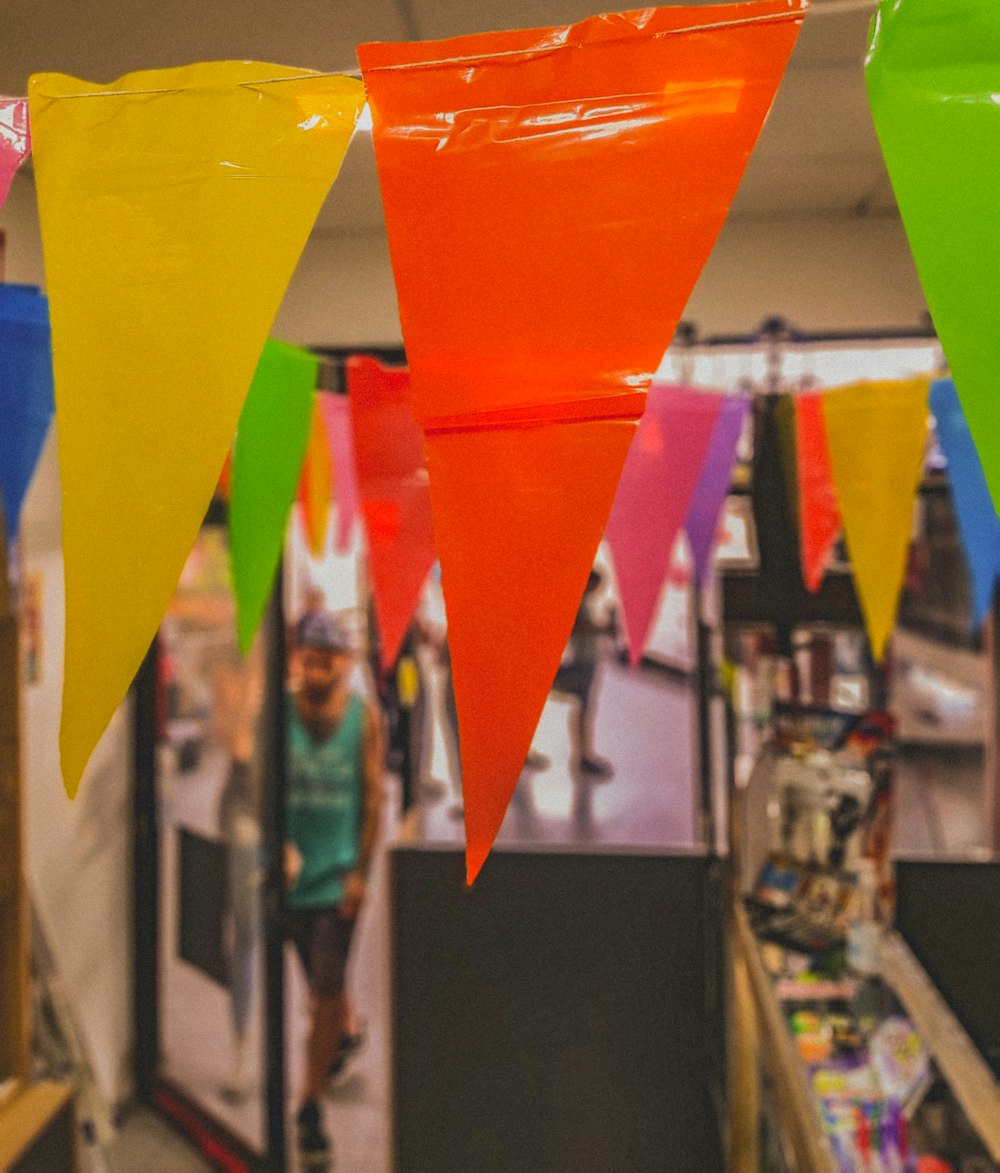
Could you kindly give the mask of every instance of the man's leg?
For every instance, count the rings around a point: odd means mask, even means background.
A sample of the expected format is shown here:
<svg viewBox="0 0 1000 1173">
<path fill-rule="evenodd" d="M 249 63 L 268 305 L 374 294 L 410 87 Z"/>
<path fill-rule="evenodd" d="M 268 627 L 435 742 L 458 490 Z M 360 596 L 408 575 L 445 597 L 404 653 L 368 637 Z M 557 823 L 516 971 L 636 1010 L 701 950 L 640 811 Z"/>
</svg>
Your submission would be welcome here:
<svg viewBox="0 0 1000 1173">
<path fill-rule="evenodd" d="M 577 728 L 575 742 L 578 755 L 577 759 L 580 770 L 594 781 L 602 781 L 611 777 L 614 771 L 610 763 L 596 755 L 594 751 L 594 727 L 595 723 L 594 682 L 595 672 L 592 668 L 585 676 L 579 698 L 579 704 L 576 715 Z"/>
<path fill-rule="evenodd" d="M 307 1072 L 303 1100 L 318 1099 L 325 1090 L 331 1066 L 337 1053 L 344 1030 L 347 1012 L 347 995 L 342 992 L 334 995 L 315 993 L 313 997 L 312 1023 L 307 1045 Z"/>
<path fill-rule="evenodd" d="M 335 915 L 335 910 L 300 911 L 293 914 L 293 939 L 307 977 L 311 998 L 311 1023 L 306 1045 L 306 1070 L 300 1105 L 297 1115 L 298 1146 L 301 1168 L 309 1173 L 328 1169 L 332 1159 L 332 1148 L 323 1127 L 320 1097 L 325 1085 L 325 1076 L 321 1064 L 321 1055 L 331 1055 L 336 1046 L 337 1030 L 337 1009 L 335 1003 L 343 998 L 343 991 L 330 983 L 334 980 L 330 964 L 329 918 Z"/>
</svg>

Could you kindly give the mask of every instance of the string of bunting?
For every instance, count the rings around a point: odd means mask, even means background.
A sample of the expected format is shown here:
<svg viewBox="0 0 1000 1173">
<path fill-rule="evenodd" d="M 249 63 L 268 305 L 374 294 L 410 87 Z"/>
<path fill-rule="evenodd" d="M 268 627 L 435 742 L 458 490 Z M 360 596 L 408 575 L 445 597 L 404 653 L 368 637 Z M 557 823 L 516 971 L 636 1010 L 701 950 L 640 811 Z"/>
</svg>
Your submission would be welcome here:
<svg viewBox="0 0 1000 1173">
<path fill-rule="evenodd" d="M 609 517 L 633 655 L 640 654 L 657 593 L 628 560 L 645 540 L 656 546 L 659 575 L 674 532 L 688 526 L 701 577 L 747 402 L 658 387 L 646 395 L 682 310 L 720 231 L 802 25 L 808 0 L 756 0 L 739 5 L 656 8 L 592 18 L 570 26 L 358 47 L 362 80 L 264 63 L 226 62 L 136 72 L 105 86 L 50 73 L 31 77 L 28 100 L 0 99 L 0 198 L 32 149 L 49 303 L 62 480 L 66 603 L 66 663 L 60 744 L 66 791 L 75 794 L 94 746 L 124 694 L 162 618 L 234 437 L 233 512 L 262 511 L 261 528 L 239 531 L 240 644 L 252 639 L 296 485 L 314 548 L 326 541 L 331 477 L 343 506 L 336 542 L 345 545 L 356 508 L 366 517 L 380 608 L 397 587 L 383 655 L 391 658 L 399 627 L 435 554 L 441 560 L 461 742 L 469 881 L 480 869 L 507 809 Z M 872 108 L 916 258 L 995 501 L 1000 469 L 985 406 L 997 360 L 991 327 L 998 284 L 981 241 L 993 218 L 995 183 L 978 171 L 1000 116 L 991 69 L 981 70 L 982 101 L 944 102 L 922 88 L 927 60 L 968 95 L 966 40 L 1000 36 L 1000 14 L 957 0 L 942 37 L 934 0 L 884 0 L 874 26 L 867 67 Z M 310 358 L 266 339 L 301 251 L 345 153 L 367 95 L 408 367 L 405 377 L 365 366 L 352 369 L 352 399 L 375 395 L 379 410 L 319 409 L 309 400 Z M 792 431 L 802 454 L 795 489 L 810 520 L 805 578 L 814 585 L 841 519 L 875 651 L 880 655 L 895 611 L 903 504 L 917 471 L 927 387 L 867 385 L 799 404 Z M 895 482 L 860 479 L 859 415 L 874 429 L 905 427 Z M 876 543 L 893 570 L 877 576 L 867 519 L 876 496 L 885 528 Z M 658 536 L 641 520 L 667 467 L 674 487 L 659 486 Z M 245 477 L 250 459 L 267 468 L 270 502 Z M 406 408 L 410 431 L 398 454 L 387 436 Z M 405 550 L 414 555 L 412 581 L 395 577 Z M 347 469 L 352 441 L 358 468 L 356 503 Z M 391 412 L 380 397 L 394 381 L 400 402 Z"/>
</svg>

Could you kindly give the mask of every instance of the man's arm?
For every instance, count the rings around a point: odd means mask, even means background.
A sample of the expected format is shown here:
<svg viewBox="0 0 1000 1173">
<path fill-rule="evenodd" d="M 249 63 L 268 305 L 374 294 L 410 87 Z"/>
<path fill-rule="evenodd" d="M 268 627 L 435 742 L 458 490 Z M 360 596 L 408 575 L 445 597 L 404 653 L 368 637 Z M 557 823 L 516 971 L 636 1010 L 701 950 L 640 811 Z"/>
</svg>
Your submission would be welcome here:
<svg viewBox="0 0 1000 1173">
<path fill-rule="evenodd" d="M 378 834 L 382 797 L 382 780 L 384 753 L 383 724 L 381 710 L 372 702 L 366 705 L 364 721 L 362 765 L 364 807 L 359 848 L 358 869 L 363 877 L 367 877 Z"/>
</svg>

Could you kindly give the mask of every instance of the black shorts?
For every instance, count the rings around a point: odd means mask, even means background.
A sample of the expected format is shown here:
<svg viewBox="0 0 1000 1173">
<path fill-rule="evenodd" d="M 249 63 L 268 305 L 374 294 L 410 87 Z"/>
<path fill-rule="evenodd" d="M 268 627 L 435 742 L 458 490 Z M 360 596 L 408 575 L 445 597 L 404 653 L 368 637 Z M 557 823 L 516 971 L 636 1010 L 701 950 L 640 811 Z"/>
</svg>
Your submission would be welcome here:
<svg viewBox="0 0 1000 1173">
<path fill-rule="evenodd" d="M 310 991 L 316 996 L 331 997 L 343 993 L 348 956 L 355 925 L 355 918 L 343 918 L 336 906 L 316 909 L 287 909 L 286 935 L 294 944 L 305 971 Z"/>
<path fill-rule="evenodd" d="M 571 663 L 559 665 L 552 687 L 553 691 L 573 696 L 579 699 L 582 705 L 586 708 L 589 703 L 597 668 L 596 663 Z"/>
</svg>

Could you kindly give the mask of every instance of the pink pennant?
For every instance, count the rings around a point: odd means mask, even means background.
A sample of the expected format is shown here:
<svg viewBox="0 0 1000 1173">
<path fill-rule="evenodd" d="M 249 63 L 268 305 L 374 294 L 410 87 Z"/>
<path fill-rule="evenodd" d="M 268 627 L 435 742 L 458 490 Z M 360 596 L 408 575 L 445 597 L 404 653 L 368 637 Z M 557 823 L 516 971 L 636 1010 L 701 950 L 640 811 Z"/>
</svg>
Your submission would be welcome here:
<svg viewBox="0 0 1000 1173">
<path fill-rule="evenodd" d="M 683 386 L 652 384 L 646 408 L 629 451 L 605 535 L 612 551 L 632 664 L 640 659 L 669 567 L 676 535 L 686 518 L 693 493 L 698 482 L 724 400 L 721 395 L 699 392 Z"/>
<path fill-rule="evenodd" d="M 794 401 L 799 484 L 801 559 L 803 580 L 810 591 L 815 592 L 821 586 L 829 559 L 841 528 L 840 514 L 832 478 L 831 463 L 820 393 L 799 394 Z"/>
<path fill-rule="evenodd" d="M 6 201 L 14 174 L 30 152 L 31 144 L 28 116 L 28 104 L 26 98 L 14 98 L 0 97 L 0 207 Z"/>
<path fill-rule="evenodd" d="M 333 467 L 334 499 L 337 511 L 335 535 L 335 548 L 337 553 L 344 554 L 349 550 L 351 536 L 360 508 L 360 504 L 349 402 L 346 396 L 335 394 L 321 394 L 318 398 L 325 425 Z"/>
</svg>

